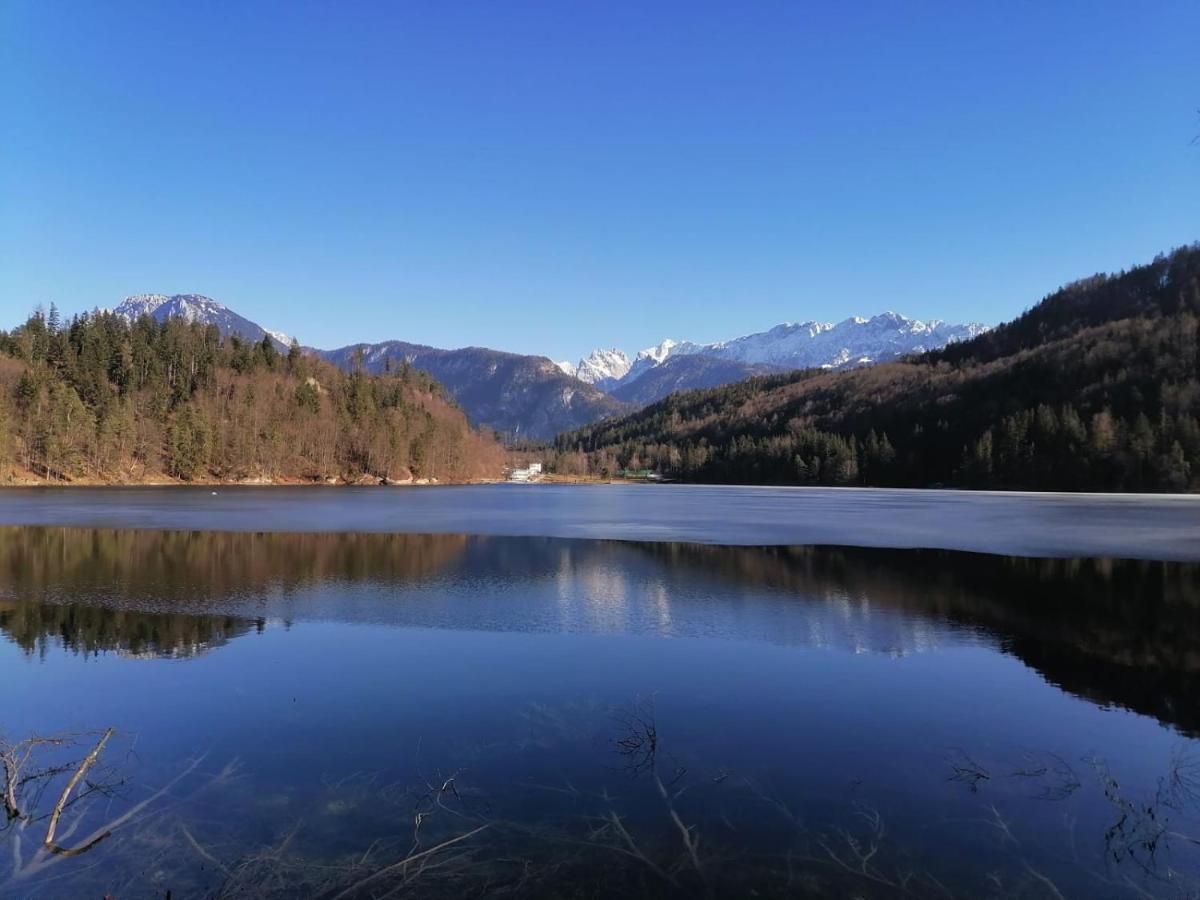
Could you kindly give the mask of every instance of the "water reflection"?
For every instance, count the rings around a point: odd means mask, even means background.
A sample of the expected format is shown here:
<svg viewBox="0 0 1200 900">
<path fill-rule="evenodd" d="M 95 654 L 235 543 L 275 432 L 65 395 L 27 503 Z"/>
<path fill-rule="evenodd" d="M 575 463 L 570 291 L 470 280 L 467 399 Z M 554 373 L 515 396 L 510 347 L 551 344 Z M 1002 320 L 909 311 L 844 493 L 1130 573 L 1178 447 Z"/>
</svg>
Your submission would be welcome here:
<svg viewBox="0 0 1200 900">
<path fill-rule="evenodd" d="M 266 621 L 227 616 L 149 612 L 87 605 L 39 603 L 28 600 L 0 599 L 0 629 L 27 653 L 45 656 L 51 643 L 56 642 L 66 649 L 83 654 L 113 651 L 128 657 L 173 658 L 192 657 L 223 645 L 230 639 L 256 628 L 262 630 Z"/>
<path fill-rule="evenodd" d="M 1139 561 L 1024 559 L 944 552 L 819 548 L 766 548 L 436 535 L 330 534 L 251 534 L 51 528 L 0 528 L 0 630 L 29 654 L 55 643 L 79 653 L 114 651 L 135 655 L 190 656 L 276 623 L 311 619 L 464 630 L 713 637 L 899 656 L 982 641 L 1017 657 L 1055 685 L 1097 703 L 1119 705 L 1157 718 L 1190 734 L 1200 733 L 1200 641 L 1200 566 Z"/>
<path fill-rule="evenodd" d="M 782 593 L 822 599 L 842 613 L 845 627 L 837 636 L 840 645 L 876 651 L 914 652 L 938 638 L 921 623 L 947 623 L 983 633 L 1059 687 L 1097 703 L 1118 705 L 1155 717 L 1195 736 L 1200 730 L 1200 640 L 1200 565 L 1105 559 L 1036 559 L 931 551 L 864 550 L 836 548 L 725 548 L 697 545 L 640 545 L 640 550 L 667 565 L 684 565 L 738 584 L 755 583 Z M 907 629 L 894 646 L 880 645 L 880 634 L 869 627 L 872 611 L 907 612 Z"/>
<path fill-rule="evenodd" d="M 0 820 L 0 896 L 84 896 L 339 896 L 483 894 L 501 884 L 509 896 L 790 896 L 794 895 L 1139 896 L 1200 887 L 1200 844 L 1185 843 L 1200 834 L 1200 743 L 1172 732 L 1197 733 L 1199 587 L 1197 566 L 1099 560 L 1027 560 L 948 553 L 369 534 L 232 533 L 0 528 L 0 755 L 23 760 L 30 736 L 67 735 L 68 745 L 40 743 L 23 771 L 47 773 L 14 792 L 22 817 Z M 47 815 L 85 750 L 116 729 L 63 822 L 61 840 L 111 829 L 114 835 L 77 860 L 41 851 Z M 405 859 L 461 837 L 434 856 L 415 885 Z"/>
<path fill-rule="evenodd" d="M 414 580 L 435 574 L 457 560 L 467 543 L 466 538 L 450 535 L 391 535 L 247 533 L 98 529 L 0 527 L 0 586 L 6 591 L 40 592 L 50 600 L 74 600 L 82 591 L 95 599 L 125 602 L 201 605 L 245 593 L 262 592 L 324 578 Z"/>
</svg>

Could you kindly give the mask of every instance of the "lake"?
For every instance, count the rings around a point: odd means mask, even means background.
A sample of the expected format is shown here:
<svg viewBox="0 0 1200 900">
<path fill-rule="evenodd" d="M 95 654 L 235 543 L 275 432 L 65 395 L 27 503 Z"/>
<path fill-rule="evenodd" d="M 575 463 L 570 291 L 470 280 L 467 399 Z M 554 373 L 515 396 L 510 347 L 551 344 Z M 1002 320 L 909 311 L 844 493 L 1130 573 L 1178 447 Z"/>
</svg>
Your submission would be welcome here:
<svg viewBox="0 0 1200 900">
<path fill-rule="evenodd" d="M 16 816 L 0 816 L 0 897 L 385 896 L 741 896 L 1185 897 L 1200 891 L 1200 508 L 1193 499 L 670 487 L 496 487 L 457 489 L 83 489 L 0 492 L 0 730 L 11 766 L 21 763 Z M 51 851 L 42 842 L 69 779 L 100 742 L 102 751 L 65 798 Z"/>
<path fill-rule="evenodd" d="M 746 487 L 686 485 L 497 485 L 413 488 L 279 487 L 6 489 L 0 493 L 0 524 L 251 531 L 301 531 L 450 533 L 711 543 L 737 545 L 840 545 L 870 547 L 950 549 L 1025 556 L 1093 556 L 1200 561 L 1200 496 L 1025 493 L 895 489 Z"/>
</svg>

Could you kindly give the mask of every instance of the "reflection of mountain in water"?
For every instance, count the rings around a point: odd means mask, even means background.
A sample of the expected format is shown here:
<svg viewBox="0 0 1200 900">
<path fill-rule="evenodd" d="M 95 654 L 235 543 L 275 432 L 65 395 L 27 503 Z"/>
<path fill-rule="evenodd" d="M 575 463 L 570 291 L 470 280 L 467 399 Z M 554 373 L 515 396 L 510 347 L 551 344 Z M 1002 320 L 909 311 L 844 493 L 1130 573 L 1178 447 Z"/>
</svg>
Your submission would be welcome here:
<svg viewBox="0 0 1200 900">
<path fill-rule="evenodd" d="M 1067 691 L 1098 703 L 1117 704 L 1200 734 L 1200 714 L 1192 699 L 1200 694 L 1200 566 L 1132 561 L 1019 559 L 947 552 L 819 548 L 764 548 L 436 535 L 336 534 L 263 534 L 22 528 L 0 528 L 0 628 L 29 653 L 54 642 L 78 652 L 114 650 L 140 655 L 185 656 L 218 646 L 273 619 L 315 619 L 461 630 L 708 637 L 900 655 L 976 640 L 995 643 Z"/>
</svg>

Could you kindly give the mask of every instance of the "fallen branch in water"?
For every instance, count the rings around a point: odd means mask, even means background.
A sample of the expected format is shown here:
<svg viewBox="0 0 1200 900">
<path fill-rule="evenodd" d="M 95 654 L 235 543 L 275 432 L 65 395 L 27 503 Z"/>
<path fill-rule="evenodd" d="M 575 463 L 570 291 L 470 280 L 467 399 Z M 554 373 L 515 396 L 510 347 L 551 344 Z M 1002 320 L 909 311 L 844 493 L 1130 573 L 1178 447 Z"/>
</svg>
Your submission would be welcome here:
<svg viewBox="0 0 1200 900">
<path fill-rule="evenodd" d="M 664 881 L 674 887 L 679 887 L 678 881 L 641 850 L 619 816 L 615 811 L 610 811 L 604 820 L 621 839 L 625 847 L 618 846 L 596 840 L 601 835 L 602 830 L 593 832 L 592 839 L 587 845 L 605 848 L 626 855 L 643 863 L 655 874 Z"/>
<path fill-rule="evenodd" d="M 407 868 L 416 863 L 426 860 L 433 855 L 451 846 L 462 842 L 468 839 L 490 827 L 490 823 L 486 823 L 470 831 L 445 841 L 435 846 L 408 856 L 397 862 L 380 869 L 337 893 L 330 900 L 343 900 L 379 880 L 398 872 L 406 872 Z"/>
<path fill-rule="evenodd" d="M 180 831 L 188 842 L 200 857 L 221 871 L 228 878 L 231 874 L 229 868 L 198 842 L 182 821 L 179 824 Z"/>
<path fill-rule="evenodd" d="M 61 847 L 54 842 L 60 818 L 72 792 L 94 764 L 115 731 L 110 727 L 104 732 L 94 748 L 82 761 L 64 788 L 52 812 L 43 843 L 44 847 L 52 853 L 63 856 L 75 856 L 85 852 L 111 835 L 111 831 L 104 831 L 88 842 L 71 849 Z"/>
<path fill-rule="evenodd" d="M 44 738 L 36 736 L 14 744 L 0 743 L 0 765 L 4 770 L 5 779 L 3 798 L 6 816 L 9 821 L 26 818 L 21 802 L 18 798 L 18 792 L 26 783 L 53 776 L 69 767 L 59 767 L 38 771 L 28 775 L 23 775 L 24 770 L 36 748 L 44 746 L 63 746 L 70 742 L 70 738 L 64 736 Z"/>
<path fill-rule="evenodd" d="M 88 772 L 96 763 L 114 732 L 111 728 L 105 731 L 92 751 L 78 764 L 51 813 L 46 835 L 30 859 L 26 861 L 21 859 L 19 835 L 13 835 L 14 864 L 8 878 L 9 883 L 33 877 L 59 861 L 81 855 L 101 843 L 119 828 L 137 819 L 150 807 L 170 792 L 177 784 L 196 770 L 203 760 L 203 756 L 195 759 L 166 784 L 121 814 L 100 825 L 70 848 L 64 848 L 55 842 L 64 811 L 72 807 L 78 799 L 88 795 L 89 791 L 81 792 L 72 800 L 71 795 Z M 28 828 L 37 819 L 31 807 L 19 822 L 22 829 Z M 77 816 L 63 832 L 67 838 L 78 829 L 83 820 Z M 69 739 L 41 740 L 45 743 L 69 744 Z M 213 781 L 220 781 L 229 772 L 228 768 L 214 777 Z M 57 773 L 65 771 L 62 766 L 47 771 Z M 101 786 L 89 786 L 99 791 Z"/>
<path fill-rule="evenodd" d="M 21 818 L 21 813 L 16 798 L 16 786 L 19 775 L 20 767 L 14 758 L 7 751 L 0 754 L 0 762 L 3 766 L 5 775 L 5 785 L 3 796 L 5 811 L 8 820 Z"/>
</svg>

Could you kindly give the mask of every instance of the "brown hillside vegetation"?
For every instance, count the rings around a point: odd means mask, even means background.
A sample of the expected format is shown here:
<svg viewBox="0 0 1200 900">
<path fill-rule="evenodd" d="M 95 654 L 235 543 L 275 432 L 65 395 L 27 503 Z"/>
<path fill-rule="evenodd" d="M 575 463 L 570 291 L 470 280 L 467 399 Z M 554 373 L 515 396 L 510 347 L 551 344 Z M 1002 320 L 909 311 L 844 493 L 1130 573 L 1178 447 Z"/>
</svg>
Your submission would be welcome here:
<svg viewBox="0 0 1200 900">
<path fill-rule="evenodd" d="M 80 318 L 62 327 L 53 309 L 48 317 L 38 314 L 8 335 L 0 331 L 0 475 L 11 482 L 22 472 L 53 481 L 141 482 L 167 478 L 188 481 L 387 479 L 404 482 L 410 479 L 464 480 L 500 474 L 504 451 L 490 435 L 472 431 L 464 415 L 428 376 L 406 367 L 383 377 L 343 371 L 294 349 L 280 355 L 268 339 L 258 344 L 221 338 L 216 328 L 175 319 L 159 324 L 146 316 L 131 325 L 110 313 Z"/>
</svg>

